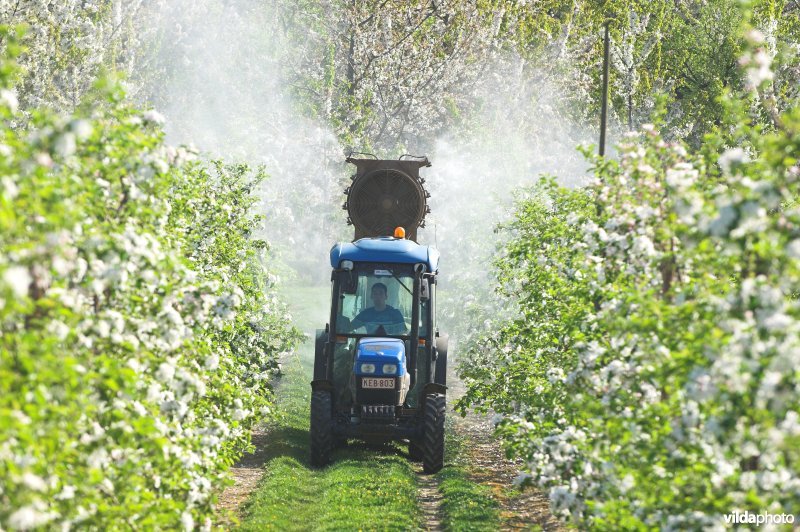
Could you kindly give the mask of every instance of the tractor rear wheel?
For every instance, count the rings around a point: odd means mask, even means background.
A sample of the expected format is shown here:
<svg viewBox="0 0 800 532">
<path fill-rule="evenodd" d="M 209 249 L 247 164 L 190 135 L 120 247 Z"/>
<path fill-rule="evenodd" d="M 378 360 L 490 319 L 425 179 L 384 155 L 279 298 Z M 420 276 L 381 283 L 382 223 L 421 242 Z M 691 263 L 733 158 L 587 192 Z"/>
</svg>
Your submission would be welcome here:
<svg viewBox="0 0 800 532">
<path fill-rule="evenodd" d="M 423 457 L 423 453 L 422 448 L 419 444 L 412 440 L 410 440 L 408 446 L 409 458 L 411 461 L 418 462 L 422 461 Z"/>
<path fill-rule="evenodd" d="M 444 394 L 431 394 L 425 399 L 424 414 L 424 435 L 422 444 L 423 460 L 423 470 L 427 473 L 435 473 L 442 469 L 444 460 L 444 426 L 446 406 L 446 400 Z"/>
<path fill-rule="evenodd" d="M 332 423 L 332 401 L 330 391 L 324 390 L 312 391 L 311 406 L 310 433 L 311 463 L 313 467 L 322 467 L 328 463 L 333 445 Z"/>
</svg>

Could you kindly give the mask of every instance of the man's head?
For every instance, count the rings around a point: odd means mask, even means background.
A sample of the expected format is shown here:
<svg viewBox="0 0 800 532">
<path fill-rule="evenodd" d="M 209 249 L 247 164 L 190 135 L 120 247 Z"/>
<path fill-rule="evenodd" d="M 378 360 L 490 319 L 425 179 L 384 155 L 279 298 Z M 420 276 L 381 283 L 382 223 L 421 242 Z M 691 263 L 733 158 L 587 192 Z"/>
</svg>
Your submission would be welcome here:
<svg viewBox="0 0 800 532">
<path fill-rule="evenodd" d="M 374 308 L 378 311 L 382 311 L 386 308 L 387 294 L 387 288 L 385 284 L 381 283 L 377 283 L 372 286 L 371 291 L 371 297 L 373 302 Z"/>
</svg>

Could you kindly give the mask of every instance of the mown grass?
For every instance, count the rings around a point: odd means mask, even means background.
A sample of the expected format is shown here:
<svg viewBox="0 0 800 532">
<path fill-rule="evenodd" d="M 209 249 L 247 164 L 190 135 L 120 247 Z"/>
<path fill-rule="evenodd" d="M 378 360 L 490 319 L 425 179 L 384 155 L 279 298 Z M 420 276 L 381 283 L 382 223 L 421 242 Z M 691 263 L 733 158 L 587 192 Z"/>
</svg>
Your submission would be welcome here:
<svg viewBox="0 0 800 532">
<path fill-rule="evenodd" d="M 310 468 L 308 451 L 309 404 L 313 354 L 313 342 L 309 339 L 284 366 L 285 374 L 278 393 L 278 418 L 269 429 L 271 439 L 263 477 L 256 491 L 245 505 L 241 530 L 413 530 L 421 527 L 417 498 L 416 476 L 402 449 L 396 445 L 369 447 L 352 441 L 348 447 L 334 451 L 332 464 L 322 469 Z M 309 332 L 324 325 L 328 303 L 327 289 L 299 288 L 287 291 L 286 296 L 293 308 L 298 326 Z"/>
<path fill-rule="evenodd" d="M 339 530 L 384 529 L 408 530 L 419 528 L 419 513 L 416 502 L 417 491 L 414 471 L 398 447 L 390 446 L 380 449 L 369 449 L 357 444 L 334 452 L 332 465 L 318 471 L 311 468 L 308 459 L 308 435 L 309 367 L 296 358 L 286 370 L 286 381 L 281 391 L 280 411 L 281 419 L 270 432 L 272 438 L 264 475 L 257 490 L 246 507 L 241 528 L 245 530 Z"/>
<path fill-rule="evenodd" d="M 280 385 L 277 404 L 278 417 L 269 429 L 270 439 L 264 475 L 243 511 L 242 530 L 419 530 L 424 526 L 417 502 L 418 489 L 415 467 L 408 459 L 405 447 L 397 444 L 370 446 L 355 442 L 334 452 L 331 465 L 322 469 L 311 469 L 308 456 L 310 387 L 313 359 L 313 341 L 309 339 L 284 366 L 285 375 Z M 497 503 L 486 486 L 476 485 L 469 480 L 469 464 L 463 456 L 462 449 L 467 443 L 454 432 L 451 422 L 447 423 L 446 466 L 437 476 L 443 496 L 442 525 L 448 530 L 496 530 L 500 521 Z M 292 306 L 297 326 L 308 332 L 323 326 L 327 319 L 329 291 L 325 288 L 292 288 L 285 291 L 284 297 Z"/>
<path fill-rule="evenodd" d="M 500 525 L 500 516 L 499 505 L 488 487 L 470 480 L 470 470 L 472 466 L 466 458 L 465 447 L 470 443 L 453 429 L 452 416 L 459 415 L 449 410 L 447 421 L 447 428 L 445 466 L 438 475 L 439 490 L 442 495 L 442 525 L 445 530 L 460 531 L 489 531 L 498 530 Z"/>
</svg>

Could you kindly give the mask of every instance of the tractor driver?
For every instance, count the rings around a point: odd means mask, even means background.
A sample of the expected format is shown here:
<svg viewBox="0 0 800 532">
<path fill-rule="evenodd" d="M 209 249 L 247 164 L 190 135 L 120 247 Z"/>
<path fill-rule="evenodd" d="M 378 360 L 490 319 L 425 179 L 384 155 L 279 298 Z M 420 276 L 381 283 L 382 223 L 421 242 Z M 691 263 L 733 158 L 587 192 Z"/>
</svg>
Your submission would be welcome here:
<svg viewBox="0 0 800 532">
<path fill-rule="evenodd" d="M 382 326 L 386 334 L 404 334 L 406 330 L 404 318 L 401 312 L 397 309 L 387 304 L 388 292 L 386 285 L 380 282 L 374 284 L 371 289 L 371 298 L 373 302 L 373 307 L 366 308 L 357 315 L 353 320 L 351 324 L 352 328 L 365 327 L 368 334 L 376 334 L 378 329 Z"/>
</svg>

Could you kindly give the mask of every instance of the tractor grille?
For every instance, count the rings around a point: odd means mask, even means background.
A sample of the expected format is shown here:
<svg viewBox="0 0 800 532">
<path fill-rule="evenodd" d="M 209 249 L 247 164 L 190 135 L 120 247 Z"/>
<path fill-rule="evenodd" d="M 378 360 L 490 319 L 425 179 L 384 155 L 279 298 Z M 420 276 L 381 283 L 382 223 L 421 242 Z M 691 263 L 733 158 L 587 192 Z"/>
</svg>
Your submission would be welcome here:
<svg viewBox="0 0 800 532">
<path fill-rule="evenodd" d="M 392 405 L 362 405 L 361 410 L 361 421 L 365 423 L 382 423 L 393 422 L 395 418 L 396 406 Z"/>
</svg>

